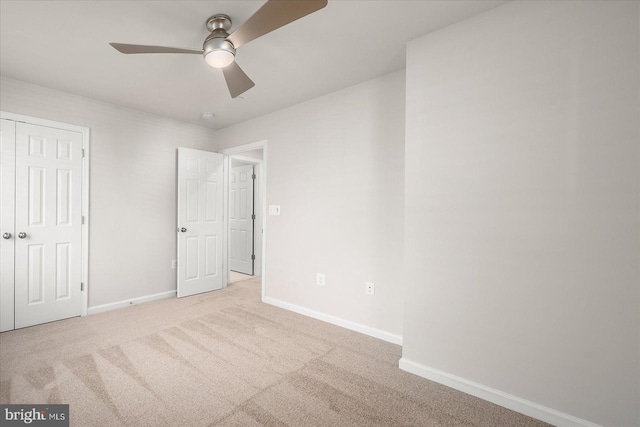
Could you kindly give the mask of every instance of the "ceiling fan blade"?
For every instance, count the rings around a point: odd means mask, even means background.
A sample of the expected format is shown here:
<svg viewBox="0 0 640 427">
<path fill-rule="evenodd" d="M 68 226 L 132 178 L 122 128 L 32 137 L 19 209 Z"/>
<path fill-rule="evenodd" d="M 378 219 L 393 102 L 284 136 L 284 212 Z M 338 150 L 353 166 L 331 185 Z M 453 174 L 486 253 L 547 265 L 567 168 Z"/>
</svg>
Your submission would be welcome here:
<svg viewBox="0 0 640 427">
<path fill-rule="evenodd" d="M 244 44 L 294 21 L 323 8 L 327 5 L 327 0 L 270 0 L 245 22 L 236 29 L 227 39 L 233 44 L 236 49 Z"/>
<path fill-rule="evenodd" d="M 113 47 L 120 52 L 124 54 L 132 54 L 155 53 L 175 53 L 198 54 L 202 54 L 204 50 L 189 49 L 158 46 L 138 45 L 130 44 L 112 43 L 108 43 Z"/>
<path fill-rule="evenodd" d="M 233 99 L 241 94 L 252 88 L 255 84 L 244 72 L 234 60 L 229 66 L 222 68 L 223 73 L 230 93 Z"/>
</svg>

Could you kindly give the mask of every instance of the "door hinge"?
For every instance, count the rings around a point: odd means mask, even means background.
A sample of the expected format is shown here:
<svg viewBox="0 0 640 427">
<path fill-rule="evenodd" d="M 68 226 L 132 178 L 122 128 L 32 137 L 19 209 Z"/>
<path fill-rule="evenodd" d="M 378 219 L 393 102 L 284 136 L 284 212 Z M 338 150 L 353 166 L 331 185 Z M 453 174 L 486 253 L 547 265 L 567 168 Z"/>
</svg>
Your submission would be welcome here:
<svg viewBox="0 0 640 427">
<path fill-rule="evenodd" d="M 83 224 L 84 226 L 85 222 L 85 217 L 84 214 L 81 218 L 81 224 Z"/>
<path fill-rule="evenodd" d="M 252 261 L 253 260 L 255 260 L 255 256 L 253 253 L 251 256 Z"/>
<path fill-rule="evenodd" d="M 256 219 L 256 215 L 254 214 L 252 214 L 252 220 L 255 220 Z"/>
<path fill-rule="evenodd" d="M 85 156 L 85 150 L 83 147 L 82 152 L 82 158 L 86 157 Z"/>
<path fill-rule="evenodd" d="M 256 173 L 252 174 L 252 179 L 255 180 L 256 178 L 256 174 L 254 174 Z"/>
<path fill-rule="evenodd" d="M 81 291 L 84 291 L 84 284 L 85 283 L 81 282 Z"/>
</svg>

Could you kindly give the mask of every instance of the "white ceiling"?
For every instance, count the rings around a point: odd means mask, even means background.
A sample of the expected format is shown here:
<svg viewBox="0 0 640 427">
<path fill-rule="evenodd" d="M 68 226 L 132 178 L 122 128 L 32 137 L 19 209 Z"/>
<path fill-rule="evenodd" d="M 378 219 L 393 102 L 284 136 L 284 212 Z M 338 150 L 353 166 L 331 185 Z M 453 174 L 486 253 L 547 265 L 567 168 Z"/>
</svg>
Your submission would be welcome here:
<svg viewBox="0 0 640 427">
<path fill-rule="evenodd" d="M 238 63 L 256 84 L 242 99 L 231 99 L 220 70 L 209 68 L 200 55 L 122 55 L 109 46 L 109 42 L 159 45 L 200 49 L 207 34 L 205 20 L 216 13 L 225 13 L 232 18 L 234 29 L 260 8 L 264 1 L 14 1 L 0 0 L 0 75 L 216 129 L 240 122 L 404 68 L 405 42 L 506 3 L 492 0 L 472 1 L 453 0 L 371 1 L 330 0 L 325 8 L 240 47 L 236 57 Z M 201 113 L 210 110 L 215 116 L 213 120 L 202 120 Z"/>
</svg>

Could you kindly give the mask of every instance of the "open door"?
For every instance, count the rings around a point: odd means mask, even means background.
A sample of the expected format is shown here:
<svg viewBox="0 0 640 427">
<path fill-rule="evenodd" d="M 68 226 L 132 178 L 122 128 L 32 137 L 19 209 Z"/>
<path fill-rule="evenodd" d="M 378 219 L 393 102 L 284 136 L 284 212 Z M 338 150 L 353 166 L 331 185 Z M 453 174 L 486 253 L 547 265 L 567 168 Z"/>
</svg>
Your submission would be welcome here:
<svg viewBox="0 0 640 427">
<path fill-rule="evenodd" d="M 223 182 L 224 176 L 224 155 L 216 153 L 178 147 L 178 168 L 177 197 L 178 201 L 177 224 L 178 229 L 177 250 L 177 296 L 182 297 L 220 289 L 223 287 L 223 244 L 225 229 L 223 198 L 224 190 Z"/>
<path fill-rule="evenodd" d="M 254 208 L 254 182 L 256 178 L 253 165 L 245 165 L 243 166 L 231 167 L 229 177 L 229 214 L 230 236 L 230 269 L 234 271 L 249 275 L 254 275 L 254 223 L 255 219 Z"/>
</svg>

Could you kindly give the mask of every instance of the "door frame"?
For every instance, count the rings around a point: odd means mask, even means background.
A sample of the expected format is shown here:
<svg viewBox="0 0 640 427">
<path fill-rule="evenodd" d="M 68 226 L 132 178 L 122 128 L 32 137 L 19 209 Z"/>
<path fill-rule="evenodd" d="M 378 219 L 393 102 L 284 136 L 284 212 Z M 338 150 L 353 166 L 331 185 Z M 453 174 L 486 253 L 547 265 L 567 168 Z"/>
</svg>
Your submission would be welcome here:
<svg viewBox="0 0 640 427">
<path fill-rule="evenodd" d="M 261 203 L 260 210 L 260 220 L 262 229 L 261 250 L 261 298 L 264 302 L 266 295 L 267 282 L 266 273 L 266 257 L 267 252 L 266 248 L 267 236 L 267 204 L 266 200 L 267 192 L 267 178 L 268 140 L 262 140 L 256 142 L 245 144 L 218 151 L 227 156 L 227 167 L 225 171 L 225 206 L 226 217 L 229 218 L 229 193 L 230 167 L 230 156 L 240 155 L 245 152 L 262 149 L 263 153 L 263 158 L 259 165 L 259 173 L 258 177 L 259 183 L 259 191 Z M 230 245 L 229 232 L 228 225 L 225 232 L 227 245 L 226 257 L 225 276 L 224 280 L 226 285 L 229 279 L 229 261 L 230 251 L 228 246 Z M 256 190 L 254 188 L 254 196 Z"/>
<path fill-rule="evenodd" d="M 88 127 L 44 119 L 36 117 L 2 111 L 0 111 L 0 119 L 4 119 L 16 122 L 22 122 L 35 125 L 65 130 L 80 133 L 82 137 L 83 156 L 82 163 L 82 179 L 81 208 L 83 220 L 81 227 L 81 270 L 82 268 L 81 278 L 83 286 L 81 290 L 82 296 L 81 316 L 86 316 L 88 311 L 89 267 L 89 228 L 90 220 L 89 211 L 90 167 L 90 128 Z"/>
</svg>

